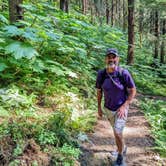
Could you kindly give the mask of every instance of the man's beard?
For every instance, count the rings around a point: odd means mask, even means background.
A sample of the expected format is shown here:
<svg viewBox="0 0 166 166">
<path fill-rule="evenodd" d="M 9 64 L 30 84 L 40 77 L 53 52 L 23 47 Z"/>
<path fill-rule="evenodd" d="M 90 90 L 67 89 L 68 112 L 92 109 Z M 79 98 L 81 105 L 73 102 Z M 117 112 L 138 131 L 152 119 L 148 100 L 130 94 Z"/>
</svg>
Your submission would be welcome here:
<svg viewBox="0 0 166 166">
<path fill-rule="evenodd" d="M 119 65 L 115 62 L 111 62 L 107 64 L 106 67 L 107 68 L 109 73 L 113 72 L 115 70 L 116 66 L 117 66 Z"/>
</svg>

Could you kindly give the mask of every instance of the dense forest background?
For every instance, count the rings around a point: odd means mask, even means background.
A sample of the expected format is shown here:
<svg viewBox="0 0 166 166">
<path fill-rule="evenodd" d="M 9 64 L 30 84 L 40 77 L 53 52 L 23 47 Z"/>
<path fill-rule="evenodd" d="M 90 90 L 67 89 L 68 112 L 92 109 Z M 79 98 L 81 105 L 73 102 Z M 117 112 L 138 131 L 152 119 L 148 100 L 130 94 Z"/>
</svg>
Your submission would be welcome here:
<svg viewBox="0 0 166 166">
<path fill-rule="evenodd" d="M 97 70 L 104 67 L 104 62 L 105 50 L 112 47 L 117 48 L 121 56 L 120 62 L 122 66 L 130 71 L 136 83 L 138 94 L 142 93 L 144 97 L 139 100 L 141 107 L 150 123 L 153 137 L 155 141 L 155 149 L 162 157 L 166 157 L 166 103 L 160 99 L 166 97 L 166 66 L 165 51 L 166 11 L 165 13 L 166 4 L 165 0 L 98 0 L 77 0 L 79 1 L 67 0 L 38 0 L 34 1 L 28 0 L 0 0 L 0 164 L 15 165 L 22 165 L 26 158 L 27 164 L 36 165 L 75 165 L 81 152 L 79 148 L 80 141 L 86 139 L 86 132 L 92 131 L 96 120 L 97 108 L 95 84 L 96 74 Z M 27 157 L 32 149 L 37 152 L 33 154 L 34 158 Z M 146 94 L 152 98 L 145 98 Z M 153 100 L 156 96 L 158 100 Z"/>
</svg>

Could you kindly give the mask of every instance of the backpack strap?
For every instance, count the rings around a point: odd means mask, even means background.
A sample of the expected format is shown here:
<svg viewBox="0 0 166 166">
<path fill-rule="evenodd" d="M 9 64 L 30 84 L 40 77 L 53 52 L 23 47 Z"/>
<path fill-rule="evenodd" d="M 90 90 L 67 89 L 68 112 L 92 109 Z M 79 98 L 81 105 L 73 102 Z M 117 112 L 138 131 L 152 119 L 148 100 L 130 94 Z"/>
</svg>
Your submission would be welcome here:
<svg viewBox="0 0 166 166">
<path fill-rule="evenodd" d="M 118 76 L 122 84 L 125 86 L 125 82 L 124 73 L 123 75 L 124 69 L 121 67 L 119 67 L 118 70 Z"/>
<path fill-rule="evenodd" d="M 102 71 L 102 75 L 101 86 L 103 84 L 107 73 L 106 70 L 106 69 L 105 67 Z"/>
<path fill-rule="evenodd" d="M 118 76 L 120 80 L 123 85 L 125 86 L 125 82 L 123 74 L 124 69 L 120 67 L 118 67 L 118 73 L 117 78 Z M 106 75 L 108 75 L 111 80 L 115 85 L 116 83 L 111 76 L 107 73 L 106 68 L 102 70 L 102 76 L 101 85 L 102 85 L 105 79 Z"/>
<path fill-rule="evenodd" d="M 128 91 L 125 80 L 124 75 L 124 69 L 121 67 L 119 67 L 118 74 L 118 76 L 125 89 L 125 92 L 127 96 L 129 95 Z"/>
</svg>

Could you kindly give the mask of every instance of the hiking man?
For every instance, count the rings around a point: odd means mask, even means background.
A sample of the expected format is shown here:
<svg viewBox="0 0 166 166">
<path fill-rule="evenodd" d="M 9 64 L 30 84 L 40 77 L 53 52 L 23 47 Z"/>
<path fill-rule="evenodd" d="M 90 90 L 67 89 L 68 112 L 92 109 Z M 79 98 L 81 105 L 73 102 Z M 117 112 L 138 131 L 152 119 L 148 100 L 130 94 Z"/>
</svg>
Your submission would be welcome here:
<svg viewBox="0 0 166 166">
<path fill-rule="evenodd" d="M 117 146 L 118 154 L 116 162 L 119 165 L 123 163 L 123 154 L 125 150 L 125 145 L 123 139 L 123 129 L 124 129 L 127 118 L 127 117 L 129 106 L 135 96 L 136 92 L 136 89 L 135 84 L 128 70 L 122 68 L 118 66 L 119 60 L 119 55 L 117 50 L 113 48 L 109 48 L 106 53 L 105 61 L 106 65 L 106 68 L 98 71 L 96 82 L 97 93 L 98 107 L 98 118 L 101 119 L 104 113 L 107 117 L 110 123 L 113 128 L 115 139 L 116 144 Z M 104 92 L 104 108 L 102 111 L 101 103 L 102 99 L 102 95 Z"/>
</svg>

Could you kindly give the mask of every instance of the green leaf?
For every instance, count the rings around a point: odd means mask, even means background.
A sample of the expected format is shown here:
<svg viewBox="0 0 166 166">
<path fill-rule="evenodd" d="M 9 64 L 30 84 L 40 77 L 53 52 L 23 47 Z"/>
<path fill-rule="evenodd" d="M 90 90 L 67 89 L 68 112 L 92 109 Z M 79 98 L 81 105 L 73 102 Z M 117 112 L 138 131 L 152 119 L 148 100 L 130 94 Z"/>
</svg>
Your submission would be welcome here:
<svg viewBox="0 0 166 166">
<path fill-rule="evenodd" d="M 5 43 L 5 40 L 2 38 L 0 38 L 0 43 Z"/>
<path fill-rule="evenodd" d="M 14 42 L 10 44 L 6 47 L 5 48 L 5 53 L 8 54 L 13 54 L 15 58 L 16 59 L 20 59 L 24 57 L 30 59 L 33 57 L 38 55 L 37 51 L 30 45 L 28 43 L 16 42 L 18 41 Z"/>
<path fill-rule="evenodd" d="M 79 48 L 77 46 L 76 50 L 77 54 L 81 59 L 85 59 L 87 55 L 87 53 L 85 49 Z"/>
<path fill-rule="evenodd" d="M 63 47 L 56 49 L 59 51 L 63 54 L 67 54 L 75 52 L 74 51 L 74 49 L 70 47 L 64 46 Z"/>
<path fill-rule="evenodd" d="M 50 39 L 55 40 L 60 40 L 62 35 L 56 34 L 58 33 L 50 32 L 46 32 L 46 33 Z"/>
<path fill-rule="evenodd" d="M 38 41 L 36 33 L 35 33 L 37 30 L 33 28 L 28 28 L 30 27 L 26 28 L 25 27 L 25 32 L 23 32 L 22 36 L 27 39 L 33 41 Z"/>
<path fill-rule="evenodd" d="M 47 68 L 52 72 L 57 74 L 55 75 L 61 76 L 65 76 L 65 73 L 60 67 L 56 66 L 51 66 Z"/>
<path fill-rule="evenodd" d="M 24 20 L 19 20 L 19 23 L 23 25 L 23 27 L 30 27 L 31 25 L 31 23 Z"/>
<path fill-rule="evenodd" d="M 0 116 L 3 117 L 9 116 L 9 115 L 8 111 L 1 106 L 0 107 Z"/>
<path fill-rule="evenodd" d="M 21 8 L 22 7 L 26 10 L 33 12 L 35 12 L 37 10 L 35 6 L 33 5 L 25 4 L 21 4 Z"/>
<path fill-rule="evenodd" d="M 41 73 L 43 73 L 43 69 L 45 69 L 44 63 L 40 60 L 36 60 L 33 65 L 32 67 L 33 71 Z"/>
<path fill-rule="evenodd" d="M 0 14 L 0 22 L 2 22 L 6 24 L 9 24 L 9 22 L 4 16 Z"/>
<path fill-rule="evenodd" d="M 8 66 L 4 63 L 0 63 L 0 72 L 5 70 L 7 67 Z"/>
<path fill-rule="evenodd" d="M 8 25 L 10 26 L 6 26 L 2 29 L 4 29 L 7 35 L 8 36 L 12 36 L 10 37 L 15 36 L 19 35 L 23 32 L 15 26 L 13 25 Z"/>
</svg>

